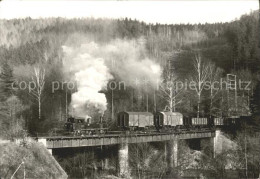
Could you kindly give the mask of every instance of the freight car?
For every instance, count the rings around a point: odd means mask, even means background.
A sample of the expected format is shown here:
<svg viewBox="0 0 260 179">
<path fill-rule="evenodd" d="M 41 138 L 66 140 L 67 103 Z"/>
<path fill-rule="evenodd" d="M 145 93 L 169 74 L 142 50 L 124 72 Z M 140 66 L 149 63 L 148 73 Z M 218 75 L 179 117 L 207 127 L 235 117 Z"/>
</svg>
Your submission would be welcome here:
<svg viewBox="0 0 260 179">
<path fill-rule="evenodd" d="M 177 112 L 157 112 L 154 116 L 154 125 L 157 130 L 160 130 L 164 128 L 176 129 L 180 129 L 183 124 L 183 115 L 181 113 Z"/>
<path fill-rule="evenodd" d="M 188 117 L 184 117 L 183 122 L 184 126 L 186 130 L 199 130 L 212 128 L 214 125 L 214 121 L 210 118 L 200 118 Z"/>
<path fill-rule="evenodd" d="M 146 112 L 130 112 L 122 111 L 124 112 L 119 112 L 117 115 L 117 125 L 120 129 L 125 130 L 145 130 L 145 129 L 154 127 L 154 118 L 152 113 Z"/>
<path fill-rule="evenodd" d="M 243 126 L 248 125 L 253 126 L 255 125 L 253 121 L 251 116 L 229 116 L 231 117 L 226 117 L 224 120 L 224 126 L 230 129 L 241 129 Z"/>
<path fill-rule="evenodd" d="M 215 127 L 219 127 L 224 126 L 224 118 L 220 117 L 215 117 L 211 119 L 215 120 L 214 121 L 214 125 Z"/>
<path fill-rule="evenodd" d="M 226 126 L 230 126 L 228 127 L 232 128 L 236 126 L 236 123 L 238 123 L 240 119 L 240 117 L 238 116 L 229 116 L 231 117 L 226 117 L 224 120 L 224 125 Z"/>
</svg>

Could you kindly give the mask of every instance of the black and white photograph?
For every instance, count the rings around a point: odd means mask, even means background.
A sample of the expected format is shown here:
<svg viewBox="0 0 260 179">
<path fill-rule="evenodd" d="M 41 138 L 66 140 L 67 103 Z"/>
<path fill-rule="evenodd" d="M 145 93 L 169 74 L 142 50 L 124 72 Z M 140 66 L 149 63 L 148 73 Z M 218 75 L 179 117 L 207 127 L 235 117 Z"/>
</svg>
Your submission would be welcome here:
<svg viewBox="0 0 260 179">
<path fill-rule="evenodd" d="M 259 0 L 79 0 L 0 0 L 0 179 L 260 179 L 260 43 Z"/>
</svg>

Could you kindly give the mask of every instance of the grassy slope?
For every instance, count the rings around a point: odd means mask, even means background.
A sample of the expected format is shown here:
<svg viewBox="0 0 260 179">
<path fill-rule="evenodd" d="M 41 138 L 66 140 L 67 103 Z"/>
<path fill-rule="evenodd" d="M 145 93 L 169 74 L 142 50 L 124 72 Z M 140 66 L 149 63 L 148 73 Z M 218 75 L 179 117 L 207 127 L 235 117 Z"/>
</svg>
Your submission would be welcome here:
<svg viewBox="0 0 260 179">
<path fill-rule="evenodd" d="M 48 179 L 54 178 L 56 179 L 67 178 L 67 175 L 54 158 L 47 150 L 42 144 L 32 142 L 27 147 L 23 147 L 13 143 L 0 144 L 0 178 L 10 178 L 23 159 L 25 163 L 26 178 L 34 178 L 41 179 L 39 178 Z M 22 165 L 16 174 L 14 178 L 23 178 L 24 171 L 24 167 Z"/>
</svg>

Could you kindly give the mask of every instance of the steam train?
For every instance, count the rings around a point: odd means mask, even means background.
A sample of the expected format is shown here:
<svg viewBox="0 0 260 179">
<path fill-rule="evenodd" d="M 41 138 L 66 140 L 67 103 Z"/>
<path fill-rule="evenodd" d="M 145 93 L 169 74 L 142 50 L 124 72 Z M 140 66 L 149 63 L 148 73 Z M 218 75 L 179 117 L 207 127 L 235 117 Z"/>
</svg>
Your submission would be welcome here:
<svg viewBox="0 0 260 179">
<path fill-rule="evenodd" d="M 211 117 L 206 118 L 204 117 L 200 118 L 183 116 L 183 114 L 176 112 L 157 112 L 153 114 L 149 112 L 130 112 L 124 111 L 117 113 L 116 121 L 117 131 L 120 132 L 127 131 L 131 132 L 135 131 L 135 132 L 139 131 L 146 132 L 150 131 L 157 132 L 176 132 L 198 130 L 205 130 L 212 129 L 218 127 L 223 127 L 236 128 L 241 125 L 241 121 L 245 120 L 248 121 L 248 117 L 235 117 L 237 116 L 223 118 Z M 86 135 L 105 134 L 110 132 L 104 122 L 103 115 L 99 122 L 94 123 L 90 117 L 83 118 L 75 117 L 69 117 L 64 125 L 64 128 L 67 132 L 72 133 L 75 135 Z"/>
</svg>

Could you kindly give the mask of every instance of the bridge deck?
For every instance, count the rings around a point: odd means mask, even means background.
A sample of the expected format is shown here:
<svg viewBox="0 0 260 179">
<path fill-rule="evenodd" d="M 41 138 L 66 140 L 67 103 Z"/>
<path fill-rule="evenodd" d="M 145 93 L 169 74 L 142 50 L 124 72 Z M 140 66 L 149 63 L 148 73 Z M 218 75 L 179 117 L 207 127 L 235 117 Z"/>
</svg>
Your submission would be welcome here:
<svg viewBox="0 0 260 179">
<path fill-rule="evenodd" d="M 176 133 L 161 133 L 141 134 L 119 135 L 98 135 L 79 137 L 81 136 L 75 137 L 65 137 L 61 136 L 49 137 L 43 137 L 38 139 L 41 140 L 46 140 L 46 144 L 45 144 L 48 149 L 62 148 L 73 147 L 79 147 L 96 146 L 111 145 L 123 143 L 135 143 L 152 142 L 165 141 L 175 139 L 185 139 L 204 138 L 208 138 L 215 137 L 215 133 L 214 129 L 209 131 L 198 131 L 194 132 Z"/>
</svg>

